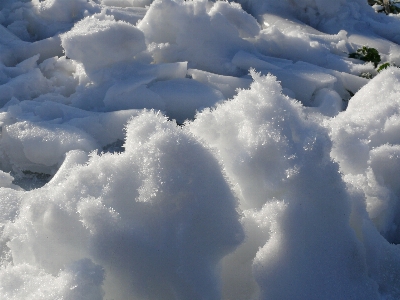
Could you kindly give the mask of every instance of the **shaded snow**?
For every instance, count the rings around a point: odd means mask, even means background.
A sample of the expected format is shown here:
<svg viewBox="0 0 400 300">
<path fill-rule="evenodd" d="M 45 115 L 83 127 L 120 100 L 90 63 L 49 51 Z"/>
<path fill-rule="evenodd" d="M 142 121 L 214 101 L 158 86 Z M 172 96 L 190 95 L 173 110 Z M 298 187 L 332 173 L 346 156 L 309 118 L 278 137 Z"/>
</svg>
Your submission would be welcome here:
<svg viewBox="0 0 400 300">
<path fill-rule="evenodd" d="M 378 49 L 382 62 L 400 65 L 399 16 L 379 14 L 363 0 L 297 0 L 293 1 L 245 0 L 234 2 L 195 0 L 72 0 L 19 1 L 2 0 L 0 8 L 0 299 L 37 299 L 227 299 L 400 299 L 400 184 L 400 137 L 399 68 L 391 67 L 379 74 L 372 64 L 347 56 L 364 45 Z M 361 78 L 361 73 L 370 73 L 374 79 Z"/>
</svg>

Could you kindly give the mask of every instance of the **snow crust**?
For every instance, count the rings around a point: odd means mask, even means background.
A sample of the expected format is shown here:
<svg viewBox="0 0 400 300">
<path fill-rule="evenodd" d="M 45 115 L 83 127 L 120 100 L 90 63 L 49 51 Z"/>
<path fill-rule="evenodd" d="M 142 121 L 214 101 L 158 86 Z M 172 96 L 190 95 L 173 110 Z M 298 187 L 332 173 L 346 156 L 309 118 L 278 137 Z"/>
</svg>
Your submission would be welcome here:
<svg viewBox="0 0 400 300">
<path fill-rule="evenodd" d="M 284 0 L 194 1 L 172 0 L 2 0 L 0 7 L 0 299 L 66 299 L 70 300 L 133 299 L 277 299 L 400 299 L 400 70 L 394 65 L 379 73 L 373 64 L 350 58 L 349 54 L 364 46 L 377 48 L 383 62 L 400 65 L 399 16 L 379 14 L 363 0 Z M 372 79 L 360 77 L 368 72 Z"/>
</svg>

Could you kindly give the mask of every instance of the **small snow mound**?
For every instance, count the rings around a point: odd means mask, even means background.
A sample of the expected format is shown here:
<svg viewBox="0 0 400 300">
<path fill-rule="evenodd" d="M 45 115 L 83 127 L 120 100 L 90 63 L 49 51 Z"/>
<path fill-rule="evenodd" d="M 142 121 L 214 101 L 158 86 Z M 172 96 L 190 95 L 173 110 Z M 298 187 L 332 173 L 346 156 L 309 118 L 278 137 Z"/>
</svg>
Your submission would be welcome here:
<svg viewBox="0 0 400 300">
<path fill-rule="evenodd" d="M 65 50 L 66 56 L 82 63 L 87 71 L 94 71 L 120 62 L 133 61 L 135 55 L 146 49 L 143 33 L 136 27 L 122 21 L 104 20 L 100 20 L 94 17 L 88 17 L 77 23 L 70 31 L 61 35 L 62 46 Z"/>
</svg>

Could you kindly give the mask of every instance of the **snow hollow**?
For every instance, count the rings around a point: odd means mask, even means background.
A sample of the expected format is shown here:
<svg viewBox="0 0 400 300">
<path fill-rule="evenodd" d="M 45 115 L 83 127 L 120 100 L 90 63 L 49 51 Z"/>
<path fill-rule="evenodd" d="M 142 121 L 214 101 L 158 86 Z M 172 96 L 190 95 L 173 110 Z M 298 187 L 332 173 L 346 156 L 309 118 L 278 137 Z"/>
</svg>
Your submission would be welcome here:
<svg viewBox="0 0 400 300">
<path fill-rule="evenodd" d="M 366 0 L 241 0 L 237 2 L 195 0 L 0 0 L 0 300 L 144 300 L 196 300 L 297 300 L 400 299 L 400 68 L 400 15 L 380 13 L 381 5 L 370 6 Z"/>
</svg>

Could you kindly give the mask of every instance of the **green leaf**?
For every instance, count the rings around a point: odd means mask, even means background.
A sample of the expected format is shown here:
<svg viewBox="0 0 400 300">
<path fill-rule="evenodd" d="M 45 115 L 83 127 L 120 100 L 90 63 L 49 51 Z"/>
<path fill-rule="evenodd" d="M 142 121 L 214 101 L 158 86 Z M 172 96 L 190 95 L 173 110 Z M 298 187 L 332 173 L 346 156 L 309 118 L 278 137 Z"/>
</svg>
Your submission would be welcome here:
<svg viewBox="0 0 400 300">
<path fill-rule="evenodd" d="M 367 62 L 371 62 L 373 63 L 375 68 L 376 68 L 381 60 L 380 54 L 379 53 L 375 48 L 371 48 L 367 46 L 363 46 L 362 48 L 357 49 L 357 53 L 351 53 L 349 54 L 349 58 L 354 58 Z"/>
<path fill-rule="evenodd" d="M 378 73 L 387 68 L 390 66 L 391 66 L 390 63 L 387 62 L 387 63 L 382 64 L 377 70 Z"/>
</svg>

